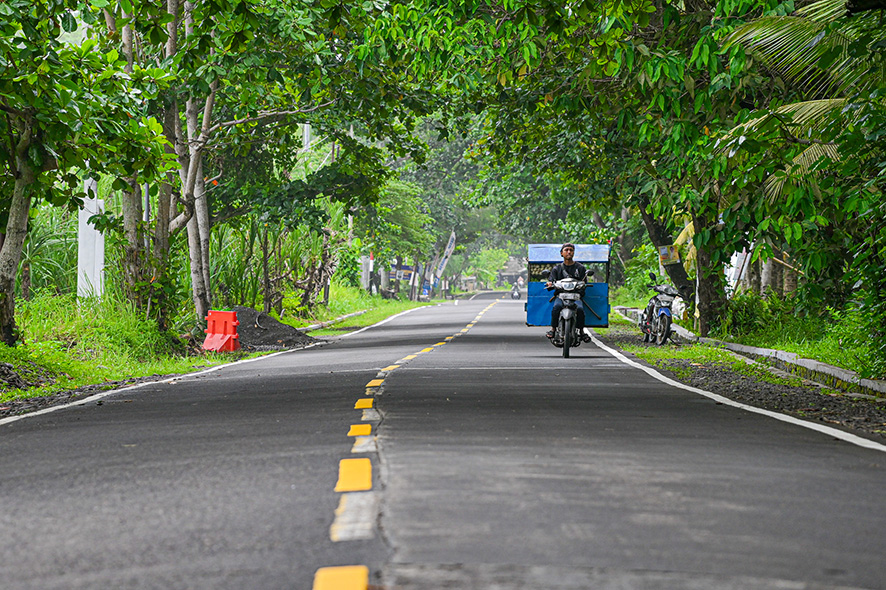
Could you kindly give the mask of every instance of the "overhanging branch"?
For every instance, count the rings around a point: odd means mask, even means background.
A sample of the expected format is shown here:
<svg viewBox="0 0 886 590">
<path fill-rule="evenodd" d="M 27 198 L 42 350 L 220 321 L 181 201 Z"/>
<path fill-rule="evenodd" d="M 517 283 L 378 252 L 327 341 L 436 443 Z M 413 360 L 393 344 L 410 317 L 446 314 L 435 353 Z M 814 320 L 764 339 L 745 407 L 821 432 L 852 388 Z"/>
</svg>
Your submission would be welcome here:
<svg viewBox="0 0 886 590">
<path fill-rule="evenodd" d="M 283 111 L 261 111 L 254 116 L 246 117 L 241 119 L 224 122 L 219 123 L 210 128 L 208 133 L 210 134 L 221 129 L 247 123 L 260 121 L 271 118 L 277 117 L 297 115 L 310 113 L 333 104 L 336 100 L 332 100 L 325 103 L 312 107 L 303 109 Z"/>
</svg>

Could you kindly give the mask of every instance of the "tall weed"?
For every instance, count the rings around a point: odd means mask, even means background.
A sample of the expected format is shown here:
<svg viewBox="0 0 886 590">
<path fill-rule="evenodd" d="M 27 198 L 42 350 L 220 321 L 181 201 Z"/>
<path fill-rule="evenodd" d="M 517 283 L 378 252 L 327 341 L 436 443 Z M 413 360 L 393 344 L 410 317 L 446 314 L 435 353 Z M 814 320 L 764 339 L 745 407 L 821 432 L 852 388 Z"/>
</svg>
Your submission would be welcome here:
<svg viewBox="0 0 886 590">
<path fill-rule="evenodd" d="M 146 362 L 182 351 L 181 344 L 160 332 L 155 323 L 138 317 L 129 302 L 106 295 L 103 299 L 92 298 L 79 300 L 72 294 L 60 296 L 42 294 L 31 301 L 22 304 L 19 319 L 26 344 L 38 343 L 49 344 L 65 350 L 79 360 L 99 362 L 103 364 L 129 365 Z"/>
</svg>

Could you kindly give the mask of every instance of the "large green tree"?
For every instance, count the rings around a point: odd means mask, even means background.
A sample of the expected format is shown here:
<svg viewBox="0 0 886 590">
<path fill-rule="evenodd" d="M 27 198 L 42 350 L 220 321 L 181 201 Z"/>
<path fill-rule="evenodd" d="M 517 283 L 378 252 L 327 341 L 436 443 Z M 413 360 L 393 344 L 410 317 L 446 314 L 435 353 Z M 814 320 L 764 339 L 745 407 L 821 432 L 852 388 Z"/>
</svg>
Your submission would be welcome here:
<svg viewBox="0 0 886 590">
<path fill-rule="evenodd" d="M 866 370 L 870 374 L 886 373 L 886 333 L 883 328 L 886 317 L 886 209 L 883 198 L 886 174 L 886 33 L 883 27 L 883 5 L 819 0 L 788 15 L 775 15 L 755 20 L 732 33 L 728 41 L 743 46 L 767 66 L 767 73 L 787 79 L 796 90 L 793 100 L 763 105 L 722 138 L 722 147 L 732 158 L 731 175 L 735 184 L 744 183 L 748 177 L 766 177 L 764 210 L 769 214 L 757 230 L 757 240 L 765 245 L 777 239 L 791 246 L 808 279 L 807 290 L 839 308 L 849 298 L 863 300 L 876 358 L 866 360 Z"/>
<path fill-rule="evenodd" d="M 380 168 L 381 152 L 365 145 L 385 140 L 388 149 L 412 149 L 408 134 L 415 113 L 425 113 L 431 106 L 427 93 L 383 62 L 364 62 L 353 49 L 364 38 L 363 32 L 382 8 L 370 3 L 359 5 L 268 0 L 232 0 L 228 2 L 168 2 L 162 10 L 153 3 L 124 1 L 114 5 L 103 3 L 104 40 L 132 58 L 166 67 L 175 77 L 175 83 L 151 107 L 162 117 L 170 151 L 178 158 L 178 174 L 160 185 L 152 258 L 144 249 L 139 223 L 142 212 L 136 191 L 128 191 L 123 223 L 127 243 L 128 281 L 138 300 L 137 284 L 155 290 L 168 258 L 169 236 L 187 224 L 194 303 L 199 319 L 211 304 L 209 245 L 212 206 L 206 180 L 231 185 L 224 169 L 213 168 L 206 154 L 272 136 L 294 151 L 298 138 L 296 124 L 308 123 L 351 151 L 333 167 L 340 180 L 352 178 L 356 187 L 370 161 Z M 287 186 L 286 158 L 265 150 L 267 182 L 257 196 L 330 194 Z M 367 200 L 377 193 L 377 186 L 363 184 Z M 228 208 L 228 212 L 265 208 L 260 202 L 248 207 Z M 133 53 L 131 39 L 136 39 L 143 51 Z M 227 195 L 239 192 L 229 185 Z M 250 197 L 240 190 L 239 198 Z"/>
<path fill-rule="evenodd" d="M 72 0 L 11 0 L 0 5 L 0 121 L 0 171 L 0 220 L 5 229 L 0 238 L 0 340 L 11 345 L 18 339 L 14 315 L 14 285 L 28 226 L 29 211 L 38 200 L 45 200 L 57 206 L 76 207 L 83 195 L 80 171 L 88 169 L 141 180 L 153 177 L 161 172 L 163 157 L 159 123 L 141 113 L 140 103 L 151 94 L 133 92 L 132 81 L 144 88 L 155 87 L 165 76 L 164 71 L 138 68 L 126 72 L 126 64 L 117 51 L 100 52 L 94 41 L 87 41 L 80 45 L 66 45 L 58 39 L 63 31 L 75 31 L 77 10 L 84 7 Z"/>
</svg>

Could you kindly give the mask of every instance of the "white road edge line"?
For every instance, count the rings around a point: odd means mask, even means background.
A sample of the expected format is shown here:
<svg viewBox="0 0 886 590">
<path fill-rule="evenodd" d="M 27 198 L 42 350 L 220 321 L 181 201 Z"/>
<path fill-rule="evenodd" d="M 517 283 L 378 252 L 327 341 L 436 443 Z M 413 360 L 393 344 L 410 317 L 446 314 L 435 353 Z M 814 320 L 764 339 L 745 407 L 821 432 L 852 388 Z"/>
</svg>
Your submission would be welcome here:
<svg viewBox="0 0 886 590">
<path fill-rule="evenodd" d="M 55 406 L 24 414 L 0 419 L 0 426 L 15 422 L 20 420 L 90 403 L 115 394 L 151 385 L 164 384 L 179 380 L 205 375 L 224 368 L 253 362 L 300 350 L 311 348 L 322 344 L 318 342 L 298 349 L 280 351 L 268 355 L 227 363 L 206 369 L 200 372 L 177 375 L 166 379 L 141 383 L 136 384 L 100 393 L 66 404 Z"/>
<path fill-rule="evenodd" d="M 399 313 L 389 317 L 374 324 L 360 329 L 356 331 L 340 335 L 339 338 L 342 338 L 358 334 L 365 331 L 370 329 L 384 324 L 406 314 L 414 311 L 419 309 L 423 309 L 430 306 L 422 306 L 420 307 L 412 308 Z"/>
<path fill-rule="evenodd" d="M 653 369 L 631 360 L 618 351 L 606 346 L 591 330 L 586 330 L 596 345 L 625 364 L 641 370 L 665 384 L 698 394 L 725 405 L 773 418 L 780 421 L 812 430 L 867 449 L 886 452 L 886 445 L 881 444 L 834 428 L 806 421 L 784 414 L 740 403 L 710 392 L 680 383 L 665 376 Z"/>
<path fill-rule="evenodd" d="M 0 427 L 23 419 L 47 414 L 69 408 L 83 405 L 100 400 L 114 394 L 135 389 L 149 385 L 163 384 L 178 380 L 204 375 L 226 367 L 253 362 L 274 357 L 279 355 L 308 349 L 319 345 L 323 342 L 318 342 L 302 348 L 282 351 L 259 357 L 252 358 L 216 366 L 196 373 L 190 373 L 179 375 L 162 380 L 137 384 L 100 393 L 66 404 L 51 407 L 25 414 L 0 419 Z M 383 324 L 405 314 L 423 308 L 419 307 L 403 311 L 377 323 L 357 331 L 345 334 L 340 337 L 353 335 Z"/>
</svg>

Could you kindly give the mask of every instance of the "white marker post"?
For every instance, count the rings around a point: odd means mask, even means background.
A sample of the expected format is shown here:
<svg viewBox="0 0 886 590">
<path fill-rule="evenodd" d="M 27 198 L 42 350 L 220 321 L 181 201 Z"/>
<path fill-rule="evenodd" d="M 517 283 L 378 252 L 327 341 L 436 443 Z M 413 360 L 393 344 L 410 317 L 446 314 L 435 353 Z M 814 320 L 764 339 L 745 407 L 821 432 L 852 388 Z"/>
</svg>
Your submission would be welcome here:
<svg viewBox="0 0 886 590">
<path fill-rule="evenodd" d="M 90 217 L 103 211 L 103 201 L 99 199 L 97 194 L 98 186 L 95 180 L 87 179 L 85 185 L 89 197 L 85 200 L 84 208 L 79 211 L 78 222 L 78 280 L 77 289 L 78 297 L 102 296 L 104 283 L 104 257 L 105 251 L 104 236 L 87 222 Z"/>
</svg>

